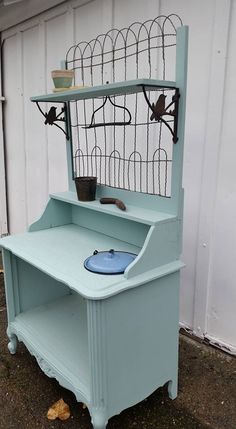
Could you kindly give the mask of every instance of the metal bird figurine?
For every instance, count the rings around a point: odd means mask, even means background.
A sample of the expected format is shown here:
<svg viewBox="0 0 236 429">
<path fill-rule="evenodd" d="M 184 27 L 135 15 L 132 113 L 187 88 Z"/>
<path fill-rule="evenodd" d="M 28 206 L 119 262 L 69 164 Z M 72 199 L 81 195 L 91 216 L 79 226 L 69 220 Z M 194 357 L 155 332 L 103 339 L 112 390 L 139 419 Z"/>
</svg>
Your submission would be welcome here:
<svg viewBox="0 0 236 429">
<path fill-rule="evenodd" d="M 155 118 L 156 121 L 159 121 L 161 117 L 164 113 L 166 113 L 165 103 L 166 95 L 162 94 L 161 93 L 156 103 L 152 103 L 152 113 L 150 119 L 152 122 Z"/>
<path fill-rule="evenodd" d="M 39 102 L 36 102 L 36 104 L 40 112 L 41 112 L 45 119 L 44 123 L 45 125 L 49 124 L 50 125 L 54 125 L 60 129 L 65 135 L 67 140 L 69 140 L 69 135 L 67 131 L 66 129 L 66 131 L 55 122 L 66 122 L 66 120 L 65 118 L 67 109 L 65 104 L 64 106 L 59 113 L 58 115 L 56 111 L 58 109 L 54 106 L 51 107 L 48 113 L 46 112 L 44 113 L 39 104 Z M 64 118 L 60 117 L 64 112 Z"/>
<path fill-rule="evenodd" d="M 177 130 L 178 105 L 180 94 L 178 88 L 172 88 L 175 89 L 175 93 L 170 103 L 166 107 L 166 101 L 165 103 L 166 96 L 162 93 L 159 97 L 156 103 L 151 103 L 148 97 L 146 92 L 145 85 L 142 85 L 143 94 L 148 105 L 152 112 L 150 119 L 151 121 L 155 120 L 156 121 L 164 124 L 168 128 L 172 135 L 174 144 L 178 141 Z M 169 125 L 168 121 L 164 119 L 164 116 L 169 116 L 173 118 L 173 128 Z M 169 110 L 172 105 L 174 108 L 173 110 Z"/>
<path fill-rule="evenodd" d="M 52 106 L 47 114 L 45 114 L 45 119 L 46 117 L 44 124 L 47 125 L 45 124 L 53 125 L 54 123 L 57 119 L 56 111 L 56 107 Z"/>
</svg>

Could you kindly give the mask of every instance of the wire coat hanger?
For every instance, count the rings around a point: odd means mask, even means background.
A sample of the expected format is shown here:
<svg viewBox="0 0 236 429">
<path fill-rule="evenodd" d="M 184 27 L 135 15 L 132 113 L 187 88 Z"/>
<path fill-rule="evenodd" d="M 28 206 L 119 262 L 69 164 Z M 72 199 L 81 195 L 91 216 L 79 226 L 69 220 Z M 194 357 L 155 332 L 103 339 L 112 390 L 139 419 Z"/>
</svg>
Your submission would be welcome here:
<svg viewBox="0 0 236 429">
<path fill-rule="evenodd" d="M 131 123 L 131 119 L 132 119 L 130 111 L 124 106 L 118 105 L 111 100 L 110 96 L 106 96 L 104 101 L 102 105 L 93 112 L 91 119 L 90 125 L 84 127 L 82 127 L 86 129 L 99 127 L 104 126 L 121 126 L 128 125 Z M 129 120 L 127 121 L 119 122 L 121 121 L 110 122 L 94 123 L 95 115 L 96 113 L 104 107 L 107 102 L 108 99 L 109 101 L 113 106 L 123 110 L 127 112 L 129 116 Z"/>
</svg>

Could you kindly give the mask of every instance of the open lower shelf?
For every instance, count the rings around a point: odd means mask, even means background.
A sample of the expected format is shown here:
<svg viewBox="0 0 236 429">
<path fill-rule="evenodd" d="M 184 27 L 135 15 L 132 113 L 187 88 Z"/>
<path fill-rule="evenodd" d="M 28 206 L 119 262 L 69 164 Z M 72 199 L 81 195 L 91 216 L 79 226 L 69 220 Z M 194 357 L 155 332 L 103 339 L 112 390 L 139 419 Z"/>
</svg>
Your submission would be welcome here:
<svg viewBox="0 0 236 429">
<path fill-rule="evenodd" d="M 137 93 L 142 91 L 142 86 L 144 86 L 149 90 L 154 90 L 160 88 L 175 88 L 177 84 L 173 81 L 168 81 L 152 79 L 136 79 L 138 80 L 123 81 L 104 85 L 82 88 L 84 89 L 77 89 L 66 91 L 31 97 L 31 101 L 36 102 L 64 102 L 80 100 L 91 99 L 103 96 L 112 96 L 124 94 Z"/>
<path fill-rule="evenodd" d="M 176 219 L 176 215 L 166 213 L 161 211 L 143 208 L 127 203 L 126 204 L 127 208 L 126 211 L 122 211 L 114 205 L 105 205 L 100 203 L 98 198 L 94 201 L 88 202 L 83 202 L 79 201 L 75 192 L 68 191 L 50 195 L 51 198 L 54 199 L 70 203 L 71 204 L 97 211 L 109 214 L 142 223 L 149 225 L 154 225 L 158 223 L 165 222 Z"/>
<path fill-rule="evenodd" d="M 71 387 L 74 392 L 76 390 L 89 401 L 90 395 L 90 388 L 88 348 L 87 314 L 86 303 L 79 295 L 74 294 L 65 296 L 53 302 L 32 309 L 24 313 L 19 314 L 11 324 L 11 329 L 18 336 L 19 340 L 23 340 L 29 350 L 37 359 L 41 367 L 49 376 L 63 379 L 65 384 Z"/>
</svg>

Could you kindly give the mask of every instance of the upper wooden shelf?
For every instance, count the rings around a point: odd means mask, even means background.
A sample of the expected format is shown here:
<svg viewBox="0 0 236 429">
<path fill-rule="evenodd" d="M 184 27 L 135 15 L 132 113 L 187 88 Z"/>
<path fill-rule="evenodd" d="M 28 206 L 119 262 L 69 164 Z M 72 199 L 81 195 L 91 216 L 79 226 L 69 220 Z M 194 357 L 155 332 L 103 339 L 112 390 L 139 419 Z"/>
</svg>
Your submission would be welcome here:
<svg viewBox="0 0 236 429">
<path fill-rule="evenodd" d="M 157 225 L 155 224 L 176 220 L 176 215 L 167 213 L 160 211 L 136 206 L 126 202 L 127 207 L 126 211 L 119 210 L 115 205 L 106 205 L 100 204 L 99 199 L 97 199 L 94 201 L 87 202 L 83 202 L 79 201 L 75 192 L 67 191 L 65 192 L 57 193 L 49 195 L 51 198 L 69 203 L 84 208 L 86 208 L 107 214 L 146 224 L 149 225 Z"/>
<path fill-rule="evenodd" d="M 124 81 L 115 83 L 107 84 L 99 86 L 87 87 L 83 89 L 76 89 L 72 90 L 64 91 L 31 97 L 31 101 L 36 102 L 59 102 L 57 103 L 72 101 L 90 99 L 96 98 L 104 96 L 111 96 L 141 92 L 144 85 L 148 90 L 154 90 L 160 88 L 176 88 L 176 82 L 172 81 L 168 81 L 151 79 L 138 79 L 136 80 Z"/>
</svg>

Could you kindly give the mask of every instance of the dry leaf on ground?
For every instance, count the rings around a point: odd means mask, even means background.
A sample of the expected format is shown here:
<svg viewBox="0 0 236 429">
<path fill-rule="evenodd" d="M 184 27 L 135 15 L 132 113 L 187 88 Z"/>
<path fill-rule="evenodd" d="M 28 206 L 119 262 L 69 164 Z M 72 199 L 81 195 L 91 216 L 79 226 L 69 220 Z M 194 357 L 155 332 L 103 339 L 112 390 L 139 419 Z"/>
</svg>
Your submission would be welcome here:
<svg viewBox="0 0 236 429">
<path fill-rule="evenodd" d="M 65 403 L 63 399 L 60 399 L 50 407 L 47 413 L 47 418 L 50 420 L 54 420 L 57 418 L 59 418 L 61 420 L 67 420 L 70 416 L 70 409 L 68 405 L 68 404 Z"/>
</svg>

